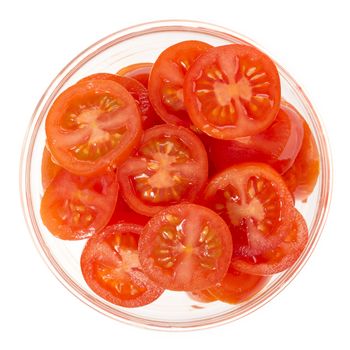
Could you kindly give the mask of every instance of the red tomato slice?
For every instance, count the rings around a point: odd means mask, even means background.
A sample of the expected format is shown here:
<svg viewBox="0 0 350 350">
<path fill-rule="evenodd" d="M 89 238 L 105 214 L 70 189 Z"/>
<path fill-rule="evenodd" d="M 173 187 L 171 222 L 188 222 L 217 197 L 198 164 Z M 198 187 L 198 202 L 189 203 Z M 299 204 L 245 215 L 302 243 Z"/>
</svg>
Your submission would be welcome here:
<svg viewBox="0 0 350 350">
<path fill-rule="evenodd" d="M 188 291 L 204 289 L 214 285 L 223 279 L 230 264 L 232 253 L 232 241 L 230 232 L 225 222 L 214 212 L 208 208 L 193 204 L 181 204 L 170 206 L 153 217 L 144 228 L 140 237 L 139 246 L 140 261 L 145 273 L 160 286 L 166 289 Z"/>
<path fill-rule="evenodd" d="M 120 168 L 118 174 L 123 196 L 127 204 L 135 211 L 143 215 L 152 216 L 168 205 L 186 201 L 193 201 L 201 190 L 207 180 L 208 168 L 206 149 L 194 133 L 185 128 L 163 124 L 146 130 L 141 144 L 135 156 L 128 159 Z"/>
<path fill-rule="evenodd" d="M 283 240 L 276 248 L 266 251 L 261 254 L 249 258 L 233 257 L 232 265 L 239 271 L 256 275 L 270 275 L 281 272 L 291 267 L 297 260 L 303 251 L 308 241 L 308 230 L 306 222 L 300 213 L 295 208 L 295 218 L 291 229 L 287 235 Z"/>
<path fill-rule="evenodd" d="M 116 204 L 114 212 L 108 224 L 109 225 L 113 225 L 119 223 L 131 223 L 140 225 L 144 226 L 148 221 L 149 217 L 140 214 L 134 211 L 127 205 L 122 197 L 123 196 L 118 196 L 117 204 Z"/>
<path fill-rule="evenodd" d="M 319 154 L 316 142 L 310 129 L 307 123 L 299 114 L 300 121 L 302 119 L 304 130 L 304 136 L 301 148 L 291 168 L 285 173 L 283 177 L 289 189 L 296 199 L 306 202 L 308 197 L 313 191 L 318 179 L 320 168 Z"/>
<path fill-rule="evenodd" d="M 238 137 L 255 135 L 261 132 L 271 125 L 279 109 L 280 101 L 280 82 L 277 68 L 269 57 L 252 46 L 238 45 L 228 45 L 210 49 L 195 61 L 191 66 L 187 74 L 183 87 L 185 103 L 189 115 L 194 125 L 207 134 L 215 138 L 232 140 Z"/>
<path fill-rule="evenodd" d="M 54 162 L 53 161 L 51 157 L 51 154 L 45 146 L 43 153 L 41 166 L 42 186 L 45 191 L 48 186 L 49 186 L 51 182 L 62 168 Z"/>
<path fill-rule="evenodd" d="M 235 140 L 221 140 L 210 138 L 208 149 L 208 156 L 216 171 L 220 171 L 230 166 L 244 162 L 262 162 L 268 164 L 281 174 L 285 173 L 293 164 L 302 144 L 304 132 L 302 123 L 294 108 L 288 104 L 283 103 L 275 119 L 269 128 L 259 134 L 242 138 L 238 138 Z"/>
<path fill-rule="evenodd" d="M 139 141 L 141 136 L 141 118 L 135 101 L 125 88 L 111 80 L 88 80 L 70 87 L 57 97 L 50 109 L 46 121 L 47 144 L 51 153 L 56 161 L 67 170 L 78 175 L 92 175 L 103 171 L 108 168 L 119 164 L 127 158 Z"/>
<path fill-rule="evenodd" d="M 189 292 L 188 293 L 189 297 L 193 300 L 204 303 L 207 303 L 212 302 L 217 300 L 213 295 L 208 292 L 208 290 L 204 289 L 205 290 L 200 290 Z"/>
<path fill-rule="evenodd" d="M 90 178 L 74 175 L 62 169 L 52 181 L 46 190 L 42 199 L 40 212 L 43 223 L 53 235 L 65 240 L 75 240 L 87 238 L 100 231 L 104 228 L 110 219 L 113 213 L 117 199 L 119 187 L 117 182 L 116 175 L 112 172 Z"/>
<path fill-rule="evenodd" d="M 271 167 L 262 163 L 243 163 L 231 167 L 216 175 L 209 183 L 204 193 L 204 202 L 225 219 L 231 230 L 235 255 L 242 256 L 251 256 L 268 249 L 276 247 L 288 233 L 293 217 L 293 199 L 281 176 Z"/>
<path fill-rule="evenodd" d="M 119 76 L 114 74 L 106 73 L 97 73 L 86 77 L 79 81 L 78 83 L 91 80 L 109 80 L 114 81 L 122 86 L 131 94 L 135 101 L 139 109 L 141 115 L 143 128 L 146 129 L 158 124 L 162 123 L 162 120 L 158 117 L 150 103 L 147 88 L 138 81 L 134 79 L 127 77 Z"/>
<path fill-rule="evenodd" d="M 166 122 L 175 125 L 188 126 L 191 124 L 184 104 L 183 93 L 183 84 L 186 73 L 197 57 L 212 47 L 204 42 L 196 41 L 184 41 L 171 46 L 162 52 L 153 66 L 151 72 L 149 80 L 149 88 L 150 100 L 155 110 L 162 119 Z"/>
<path fill-rule="evenodd" d="M 224 279 L 220 282 L 214 287 L 208 289 L 208 293 L 212 294 L 216 299 L 227 303 L 233 304 L 237 304 L 247 300 L 251 298 L 264 288 L 263 287 L 268 283 L 270 278 L 266 277 L 253 275 L 237 271 L 234 268 L 230 267 Z"/>
<path fill-rule="evenodd" d="M 132 78 L 138 81 L 142 84 L 147 88 L 148 86 L 149 77 L 153 64 L 154 63 L 136 63 L 123 68 L 119 70 L 116 74 L 127 77 Z"/>
<path fill-rule="evenodd" d="M 83 251 L 81 258 L 81 267 L 84 278 L 89 287 L 98 295 L 110 302 L 114 304 L 126 307 L 139 307 L 150 303 L 159 297 L 162 293 L 163 289 L 155 285 L 143 272 L 140 265 L 137 248 L 138 246 L 139 235 L 142 229 L 142 226 L 131 224 L 119 224 L 117 225 L 109 226 L 101 233 L 89 239 Z"/>
</svg>

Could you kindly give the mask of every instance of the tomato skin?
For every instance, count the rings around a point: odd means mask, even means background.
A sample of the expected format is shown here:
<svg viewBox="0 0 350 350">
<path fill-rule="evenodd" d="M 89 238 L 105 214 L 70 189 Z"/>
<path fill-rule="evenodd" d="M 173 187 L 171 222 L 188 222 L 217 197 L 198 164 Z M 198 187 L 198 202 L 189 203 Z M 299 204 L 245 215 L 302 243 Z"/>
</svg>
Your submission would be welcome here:
<svg viewBox="0 0 350 350">
<path fill-rule="evenodd" d="M 291 267 L 297 260 L 303 251 L 308 241 L 308 230 L 307 225 L 302 215 L 295 209 L 295 217 L 292 228 L 290 231 L 280 244 L 276 248 L 264 252 L 251 258 L 233 257 L 232 262 L 232 266 L 243 273 L 248 273 L 263 276 L 272 275 L 283 271 Z"/>
<path fill-rule="evenodd" d="M 140 261 L 144 271 L 154 282 L 165 289 L 181 291 L 189 291 L 205 289 L 214 285 L 223 279 L 230 264 L 232 253 L 232 241 L 230 232 L 224 221 L 214 212 L 208 208 L 193 204 L 181 204 L 170 206 L 151 218 L 144 228 L 141 234 L 138 248 L 140 257 Z"/>
<path fill-rule="evenodd" d="M 203 54 L 191 65 L 184 82 L 184 99 L 188 114 L 194 125 L 210 136 L 219 139 L 232 140 L 238 137 L 252 136 L 261 132 L 269 127 L 275 118 L 279 109 L 281 93 L 279 76 L 276 66 L 269 57 L 252 46 L 232 44 L 212 48 Z"/>
<path fill-rule="evenodd" d="M 258 293 L 268 282 L 271 279 L 267 277 L 253 275 L 237 271 L 234 268 L 230 267 L 224 279 L 220 282 L 214 287 L 208 289 L 208 292 L 220 301 L 232 304 L 237 304 L 248 300 Z"/>
<path fill-rule="evenodd" d="M 146 63 L 138 63 L 127 66 L 119 70 L 116 74 L 127 77 L 132 78 L 138 81 L 142 84 L 148 89 L 148 85 L 149 77 L 153 64 L 154 63 L 149 63 L 144 62 Z"/>
<path fill-rule="evenodd" d="M 200 41 L 191 40 L 181 42 L 171 46 L 164 50 L 153 65 L 149 79 L 149 94 L 152 105 L 157 113 L 164 122 L 174 125 L 186 126 L 187 127 L 191 125 L 183 100 L 183 84 L 186 72 L 196 59 L 200 55 L 212 47 L 210 45 Z"/>
<path fill-rule="evenodd" d="M 221 171 L 235 164 L 246 162 L 262 162 L 268 164 L 281 174 L 285 173 L 293 164 L 301 147 L 304 133 L 303 126 L 296 110 L 289 104 L 283 102 L 277 115 L 271 126 L 259 134 L 242 138 L 238 138 L 235 140 L 221 140 L 210 138 L 208 142 L 208 156 L 212 165 L 216 172 Z"/>
<path fill-rule="evenodd" d="M 88 238 L 102 230 L 108 223 L 113 213 L 118 195 L 119 187 L 116 176 L 113 172 L 106 173 L 98 176 L 88 178 L 72 174 L 63 169 L 56 176 L 47 188 L 41 201 L 41 205 L 40 212 L 43 223 L 54 236 L 64 240 L 76 240 Z"/>
<path fill-rule="evenodd" d="M 46 147 L 45 146 L 43 153 L 41 166 L 42 186 L 45 191 L 48 186 L 49 186 L 51 182 L 59 172 L 62 168 L 53 161 L 50 153 Z"/>
<path fill-rule="evenodd" d="M 127 90 L 115 82 L 108 80 L 88 80 L 74 85 L 62 92 L 53 103 L 47 115 L 46 124 L 47 145 L 54 159 L 64 168 L 74 174 L 88 176 L 99 174 L 122 163 L 136 147 L 142 135 L 141 120 L 138 108 L 134 100 Z M 101 135 L 109 134 L 107 143 Z M 108 104 L 108 99 L 117 103 L 113 105 Z M 115 133 L 114 127 L 115 123 L 118 129 Z M 85 149 L 88 155 L 83 154 Z M 101 104 L 103 109 L 99 112 Z M 92 106 L 87 109 L 87 105 Z"/>
<path fill-rule="evenodd" d="M 143 128 L 146 129 L 158 124 L 162 123 L 162 120 L 158 117 L 149 101 L 148 90 L 138 81 L 130 77 L 115 75 L 117 74 L 103 73 L 96 73 L 81 79 L 78 83 L 91 80 L 109 80 L 114 81 L 122 86 L 131 94 L 139 108 L 141 115 Z"/>
<path fill-rule="evenodd" d="M 118 173 L 118 177 L 123 197 L 126 203 L 136 212 L 142 215 L 149 216 L 153 216 L 168 205 L 172 205 L 181 202 L 194 201 L 206 183 L 208 175 L 208 162 L 205 148 L 197 136 L 185 128 L 165 124 L 156 126 L 145 131 L 142 141 L 136 154 L 128 159 L 119 169 Z M 147 189 L 138 191 L 137 186 L 142 184 L 137 182 L 135 178 L 144 178 L 146 173 L 149 179 L 158 176 L 159 183 L 163 181 L 164 174 L 183 178 L 179 184 L 176 179 L 173 184 L 168 187 L 163 187 L 167 191 L 177 190 L 179 194 L 176 198 L 170 197 L 171 193 L 167 193 L 163 195 L 165 201 L 147 201 L 143 196 Z M 168 162 L 168 158 L 157 160 L 153 154 L 146 156 L 142 153 L 144 149 L 148 149 L 151 147 L 155 149 L 164 149 L 164 144 L 168 141 L 161 139 L 164 137 L 168 138 L 172 144 L 178 143 L 180 149 L 176 152 L 176 146 L 173 147 L 175 160 L 171 160 L 169 165 L 162 165 Z M 188 159 L 184 161 L 179 160 L 179 165 L 176 158 L 181 158 L 184 152 L 188 152 Z M 151 167 L 159 165 L 159 169 L 152 173 L 148 173 Z M 164 189 L 162 187 L 157 188 L 149 187 L 153 192 Z M 154 199 L 161 198 L 161 195 L 154 194 Z"/>
<path fill-rule="evenodd" d="M 85 280 L 91 289 L 101 297 L 114 304 L 126 307 L 137 307 L 146 305 L 154 301 L 163 293 L 163 289 L 154 284 L 143 272 L 140 266 L 137 251 L 137 246 L 142 226 L 131 224 L 119 224 L 106 227 L 104 231 L 88 240 L 81 256 L 81 269 Z"/>
<path fill-rule="evenodd" d="M 202 203 L 221 215 L 229 226 L 232 235 L 234 255 L 241 256 L 252 256 L 277 246 L 283 239 L 289 231 L 293 217 L 293 199 L 281 176 L 271 167 L 263 163 L 241 163 L 228 168 L 214 176 L 210 181 L 204 191 Z"/>
<path fill-rule="evenodd" d="M 188 292 L 188 296 L 193 300 L 204 303 L 208 303 L 216 301 L 217 300 L 212 294 L 208 293 L 210 292 L 206 289 L 202 290 L 199 290 Z"/>
<path fill-rule="evenodd" d="M 316 185 L 318 179 L 320 168 L 320 164 L 319 153 L 317 145 L 311 130 L 306 121 L 299 115 L 299 117 L 303 124 L 304 132 L 304 136 L 300 150 L 291 168 L 285 173 L 283 177 L 288 187 L 295 199 L 306 202 L 308 197 L 313 191 Z"/>
</svg>

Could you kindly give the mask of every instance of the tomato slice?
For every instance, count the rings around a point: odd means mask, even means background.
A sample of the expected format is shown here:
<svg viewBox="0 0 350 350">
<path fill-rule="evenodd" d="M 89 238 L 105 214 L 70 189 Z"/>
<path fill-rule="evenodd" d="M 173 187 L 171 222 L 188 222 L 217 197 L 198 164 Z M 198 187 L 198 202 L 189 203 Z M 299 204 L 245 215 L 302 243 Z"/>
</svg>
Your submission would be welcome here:
<svg viewBox="0 0 350 350">
<path fill-rule="evenodd" d="M 318 179 L 320 167 L 319 153 L 316 142 L 310 129 L 306 121 L 299 115 L 299 117 L 303 124 L 304 130 L 304 136 L 301 148 L 291 168 L 285 173 L 283 177 L 289 189 L 296 199 L 306 202 L 308 197 L 313 191 Z"/>
<path fill-rule="evenodd" d="M 204 192 L 204 203 L 222 216 L 229 226 L 232 234 L 234 254 L 240 256 L 251 256 L 277 246 L 288 233 L 293 217 L 293 199 L 281 176 L 271 167 L 262 163 L 243 163 L 231 167 L 213 177 Z"/>
<path fill-rule="evenodd" d="M 236 270 L 230 266 L 228 271 L 223 280 L 214 287 L 208 289 L 208 293 L 218 300 L 228 303 L 233 304 L 237 304 L 250 299 L 260 291 L 261 291 L 268 282 L 270 278 L 263 276 L 258 276 L 240 272 Z"/>
<path fill-rule="evenodd" d="M 131 223 L 140 225 L 144 226 L 148 221 L 149 217 L 140 214 L 131 209 L 125 202 L 122 196 L 118 196 L 118 199 L 115 208 L 114 212 L 108 224 L 109 225 L 113 225 L 119 223 Z"/>
<path fill-rule="evenodd" d="M 229 266 L 232 254 L 232 241 L 230 232 L 224 220 L 214 212 L 208 208 L 193 204 L 181 204 L 170 206 L 153 217 L 144 228 L 140 236 L 139 247 L 140 261 L 145 273 L 159 285 L 166 289 L 188 291 L 204 289 L 214 285 L 223 279 Z"/>
<path fill-rule="evenodd" d="M 75 240 L 87 238 L 100 231 L 104 228 L 110 219 L 113 213 L 117 199 L 119 187 L 115 174 L 111 172 L 89 178 L 75 175 L 68 172 L 62 169 L 54 178 L 46 190 L 42 199 L 40 212 L 43 223 L 54 236 L 66 240 Z"/>
<path fill-rule="evenodd" d="M 138 81 L 142 84 L 147 88 L 148 86 L 149 77 L 153 64 L 154 63 L 150 63 L 146 62 L 148 63 L 138 63 L 127 66 L 119 70 L 116 74 L 127 77 L 132 78 Z"/>
<path fill-rule="evenodd" d="M 211 163 L 216 171 L 221 171 L 230 166 L 244 162 L 262 162 L 268 164 L 281 174 L 285 173 L 293 164 L 301 147 L 304 133 L 303 125 L 294 108 L 290 104 L 283 103 L 275 119 L 269 128 L 262 132 L 256 135 L 248 136 L 234 140 L 221 140 L 210 138 L 208 149 L 208 156 Z"/>
<path fill-rule="evenodd" d="M 212 294 L 211 295 L 207 289 L 203 289 L 205 290 L 199 290 L 188 292 L 189 297 L 193 300 L 204 303 L 207 303 L 212 302 L 217 300 Z"/>
<path fill-rule="evenodd" d="M 128 159 L 120 168 L 118 174 L 123 196 L 127 204 L 135 211 L 143 215 L 152 216 L 168 205 L 186 201 L 193 201 L 201 190 L 207 180 L 208 168 L 206 149 L 194 133 L 185 128 L 163 124 L 146 130 L 141 144 L 135 156 Z"/>
<path fill-rule="evenodd" d="M 138 254 L 138 241 L 142 226 L 131 224 L 120 224 L 109 226 L 101 233 L 89 239 L 83 251 L 81 258 L 81 267 L 84 278 L 89 287 L 99 296 L 114 304 L 126 307 L 139 307 L 150 303 L 158 298 L 162 294 L 163 289 L 155 285 L 143 272 L 140 265 Z"/>
<path fill-rule="evenodd" d="M 233 44 L 213 48 L 207 51 L 192 64 L 187 74 L 183 87 L 185 103 L 189 115 L 194 125 L 207 134 L 215 138 L 232 140 L 238 137 L 255 135 L 261 132 L 271 125 L 279 109 L 280 101 L 280 82 L 277 68 L 269 57 L 252 46 L 238 45 Z"/>
<path fill-rule="evenodd" d="M 86 77 L 78 82 L 82 82 L 92 80 L 109 80 L 114 81 L 122 86 L 131 94 L 139 108 L 142 120 L 142 125 L 144 129 L 151 127 L 158 124 L 162 123 L 162 121 L 155 112 L 149 100 L 148 92 L 147 88 L 138 81 L 134 79 L 127 77 L 119 76 L 114 74 L 106 73 L 97 73 Z"/>
<path fill-rule="evenodd" d="M 256 275 L 270 275 L 281 272 L 291 267 L 297 260 L 303 251 L 308 241 L 308 230 L 307 225 L 302 215 L 295 209 L 295 218 L 291 229 L 287 235 L 283 240 L 276 248 L 266 251 L 261 254 L 249 258 L 233 257 L 232 265 L 239 271 Z"/>
<path fill-rule="evenodd" d="M 55 160 L 63 167 L 69 171 L 78 175 L 92 175 L 102 172 L 106 169 L 119 164 L 127 158 L 141 138 L 141 118 L 135 101 L 125 88 L 111 80 L 87 80 L 70 87 L 57 97 L 50 109 L 46 121 L 47 145 Z"/>
<path fill-rule="evenodd" d="M 52 160 L 51 154 L 45 146 L 43 153 L 41 166 L 42 186 L 45 191 L 48 186 L 49 186 L 51 182 L 62 168 L 58 165 Z"/>
<path fill-rule="evenodd" d="M 208 50 L 211 46 L 203 42 L 197 41 L 185 41 L 176 44 L 169 47 L 161 53 L 152 68 L 149 80 L 149 91 L 151 103 L 158 114 L 165 122 L 175 125 L 188 126 L 191 124 L 184 104 L 183 93 L 183 84 L 185 76 L 189 68 L 197 58 L 200 55 Z"/>
</svg>

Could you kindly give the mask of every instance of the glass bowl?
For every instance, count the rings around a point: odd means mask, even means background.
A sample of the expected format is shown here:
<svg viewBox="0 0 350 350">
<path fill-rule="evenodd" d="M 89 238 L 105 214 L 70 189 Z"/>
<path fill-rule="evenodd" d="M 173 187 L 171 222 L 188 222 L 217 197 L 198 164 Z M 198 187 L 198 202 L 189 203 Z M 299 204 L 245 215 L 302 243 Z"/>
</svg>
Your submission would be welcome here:
<svg viewBox="0 0 350 350">
<path fill-rule="evenodd" d="M 45 142 L 45 118 L 52 103 L 61 92 L 85 76 L 99 72 L 109 72 L 114 73 L 124 66 L 139 62 L 153 62 L 162 50 L 174 43 L 191 39 L 200 40 L 216 46 L 232 43 L 244 43 L 259 46 L 243 36 L 228 29 L 205 23 L 186 21 L 162 21 L 138 25 L 115 33 L 99 41 L 85 50 L 65 67 L 52 82 L 40 100 L 30 121 L 23 147 L 21 167 L 21 188 L 23 208 L 28 226 L 38 250 L 50 269 L 62 284 L 79 299 L 96 310 L 114 319 L 129 323 L 158 329 L 179 330 L 203 328 L 235 320 L 252 312 L 265 304 L 283 290 L 298 273 L 309 257 L 318 241 L 326 218 L 330 201 L 331 187 L 331 166 L 330 155 L 323 128 L 310 102 L 299 85 L 294 80 L 281 66 L 276 63 L 281 77 L 282 96 L 296 107 L 308 122 L 318 145 L 320 156 L 320 175 L 314 191 L 306 203 L 295 204 L 306 219 L 310 234 L 308 245 L 299 259 L 290 269 L 273 277 L 265 288 L 250 300 L 237 305 L 231 305 L 219 302 L 205 304 L 191 300 L 184 292 L 166 292 L 157 300 L 151 304 L 140 308 L 128 309 L 111 304 L 93 293 L 84 281 L 80 268 L 80 257 L 85 241 L 62 241 L 51 235 L 43 224 L 40 217 L 40 203 L 43 192 L 41 182 L 41 160 Z"/>
</svg>

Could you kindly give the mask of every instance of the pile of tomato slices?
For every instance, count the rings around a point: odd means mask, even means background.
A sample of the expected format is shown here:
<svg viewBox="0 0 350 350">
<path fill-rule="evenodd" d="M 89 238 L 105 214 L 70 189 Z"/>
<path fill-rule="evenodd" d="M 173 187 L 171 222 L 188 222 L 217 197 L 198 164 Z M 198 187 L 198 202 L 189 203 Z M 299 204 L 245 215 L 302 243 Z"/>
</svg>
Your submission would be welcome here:
<svg viewBox="0 0 350 350">
<path fill-rule="evenodd" d="M 184 291 L 193 299 L 202 302 L 220 301 L 234 304 L 244 302 L 262 290 L 272 276 L 291 267 L 299 258 L 308 241 L 308 229 L 304 219 L 295 207 L 295 200 L 306 201 L 316 185 L 319 172 L 319 153 L 311 130 L 296 108 L 282 98 L 278 71 L 273 61 L 253 46 L 235 44 L 217 47 L 198 41 L 184 41 L 168 47 L 154 63 L 140 63 L 123 68 L 116 73 L 98 73 L 86 77 L 62 92 L 53 103 L 46 118 L 46 144 L 42 160 L 42 183 L 44 191 L 41 203 L 42 222 L 55 237 L 65 240 L 88 239 L 81 255 L 81 270 L 86 283 L 96 294 L 110 302 L 125 307 L 143 306 L 157 299 L 165 290 Z"/>
</svg>

